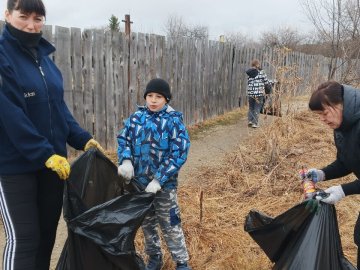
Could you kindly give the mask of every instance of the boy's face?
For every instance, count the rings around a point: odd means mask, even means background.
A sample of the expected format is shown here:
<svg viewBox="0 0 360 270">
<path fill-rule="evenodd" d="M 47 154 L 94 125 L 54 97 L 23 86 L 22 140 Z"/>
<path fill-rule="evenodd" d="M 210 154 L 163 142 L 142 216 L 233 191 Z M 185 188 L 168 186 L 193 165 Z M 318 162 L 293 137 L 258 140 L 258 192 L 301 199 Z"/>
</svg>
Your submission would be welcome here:
<svg viewBox="0 0 360 270">
<path fill-rule="evenodd" d="M 152 92 L 151 92 L 146 95 L 146 104 L 150 111 L 156 112 L 162 109 L 167 102 L 164 96 L 160 94 Z"/>
</svg>

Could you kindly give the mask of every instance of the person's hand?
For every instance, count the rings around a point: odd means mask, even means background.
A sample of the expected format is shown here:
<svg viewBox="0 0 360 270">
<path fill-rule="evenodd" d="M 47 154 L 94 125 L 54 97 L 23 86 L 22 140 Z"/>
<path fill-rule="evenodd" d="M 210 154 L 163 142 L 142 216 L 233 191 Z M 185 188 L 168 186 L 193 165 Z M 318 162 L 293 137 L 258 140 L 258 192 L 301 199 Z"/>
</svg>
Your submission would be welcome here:
<svg viewBox="0 0 360 270">
<path fill-rule="evenodd" d="M 96 140 L 92 139 L 90 139 L 86 144 L 84 148 L 84 151 L 86 151 L 93 147 L 98 149 L 99 150 L 103 153 L 105 153 L 104 149 L 101 146 Z"/>
<path fill-rule="evenodd" d="M 341 199 L 345 197 L 344 191 L 340 185 L 336 186 L 333 186 L 323 191 L 329 194 L 329 196 L 328 197 L 321 200 L 323 202 L 330 204 L 334 204 L 341 200 Z"/>
<path fill-rule="evenodd" d="M 131 161 L 126 159 L 125 158 L 122 163 L 118 168 L 118 175 L 123 177 L 130 182 L 130 181 L 134 176 L 134 168 Z"/>
<path fill-rule="evenodd" d="M 157 193 L 157 192 L 162 189 L 161 188 L 159 181 L 155 179 L 153 179 L 147 186 L 145 190 L 145 192 Z"/>
<path fill-rule="evenodd" d="M 67 160 L 67 159 L 61 156 L 54 154 L 45 162 L 45 166 L 50 169 L 56 172 L 60 178 L 60 179 L 65 180 L 69 177 L 70 171 L 70 165 Z"/>
<path fill-rule="evenodd" d="M 321 181 L 325 180 L 325 174 L 322 170 L 314 169 L 316 168 L 312 168 L 310 169 L 309 169 L 306 175 L 307 178 L 312 180 L 312 181 L 316 183 Z"/>
</svg>

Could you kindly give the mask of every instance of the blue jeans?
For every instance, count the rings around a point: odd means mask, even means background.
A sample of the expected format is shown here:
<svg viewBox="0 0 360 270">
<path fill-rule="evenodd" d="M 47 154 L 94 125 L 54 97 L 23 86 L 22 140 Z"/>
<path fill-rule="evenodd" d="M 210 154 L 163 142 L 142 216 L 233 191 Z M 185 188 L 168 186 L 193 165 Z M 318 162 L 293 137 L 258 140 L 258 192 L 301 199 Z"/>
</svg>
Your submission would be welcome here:
<svg viewBox="0 0 360 270">
<path fill-rule="evenodd" d="M 248 113 L 248 121 L 252 123 L 257 125 L 258 123 L 258 118 L 262 107 L 264 102 L 264 96 L 256 96 L 258 97 L 249 96 L 248 99 L 249 108 Z"/>
</svg>

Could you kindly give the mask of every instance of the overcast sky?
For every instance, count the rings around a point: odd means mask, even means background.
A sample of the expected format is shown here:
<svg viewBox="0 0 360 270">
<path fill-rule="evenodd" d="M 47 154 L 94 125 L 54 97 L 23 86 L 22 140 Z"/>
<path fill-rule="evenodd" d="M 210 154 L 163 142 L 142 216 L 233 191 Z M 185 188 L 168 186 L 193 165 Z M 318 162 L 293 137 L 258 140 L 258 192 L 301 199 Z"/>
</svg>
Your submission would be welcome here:
<svg viewBox="0 0 360 270">
<path fill-rule="evenodd" d="M 289 26 L 301 32 L 307 32 L 311 28 L 298 0 L 129 0 L 125 1 L 119 0 L 43 0 L 47 10 L 47 24 L 71 27 L 88 28 L 106 26 L 112 14 L 118 17 L 120 21 L 124 19 L 125 14 L 130 14 L 132 23 L 132 31 L 148 33 L 164 34 L 164 26 L 169 16 L 174 16 L 181 17 L 184 23 L 188 25 L 200 25 L 208 27 L 211 39 L 217 39 L 221 34 L 234 33 L 241 33 L 256 39 L 262 32 L 277 29 L 282 26 Z M 1 0 L 1 10 L 5 10 L 6 6 L 6 0 Z M 123 22 L 120 27 L 124 28 Z"/>
</svg>

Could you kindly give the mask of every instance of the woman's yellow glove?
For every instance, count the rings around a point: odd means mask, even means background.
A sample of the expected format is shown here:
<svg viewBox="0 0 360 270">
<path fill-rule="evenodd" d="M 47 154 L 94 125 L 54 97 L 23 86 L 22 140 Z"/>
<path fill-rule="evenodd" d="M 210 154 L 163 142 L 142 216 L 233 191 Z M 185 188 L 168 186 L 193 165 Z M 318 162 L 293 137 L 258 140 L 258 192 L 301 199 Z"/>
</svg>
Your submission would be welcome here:
<svg viewBox="0 0 360 270">
<path fill-rule="evenodd" d="M 70 171 L 70 165 L 67 160 L 67 159 L 61 156 L 54 154 L 45 162 L 45 166 L 50 169 L 56 172 L 60 178 L 60 179 L 65 180 L 69 177 Z"/>
<path fill-rule="evenodd" d="M 84 151 L 86 151 L 93 147 L 97 148 L 99 150 L 104 153 L 105 153 L 104 149 L 101 146 L 96 140 L 92 139 L 90 139 L 86 144 L 84 148 Z"/>
</svg>

